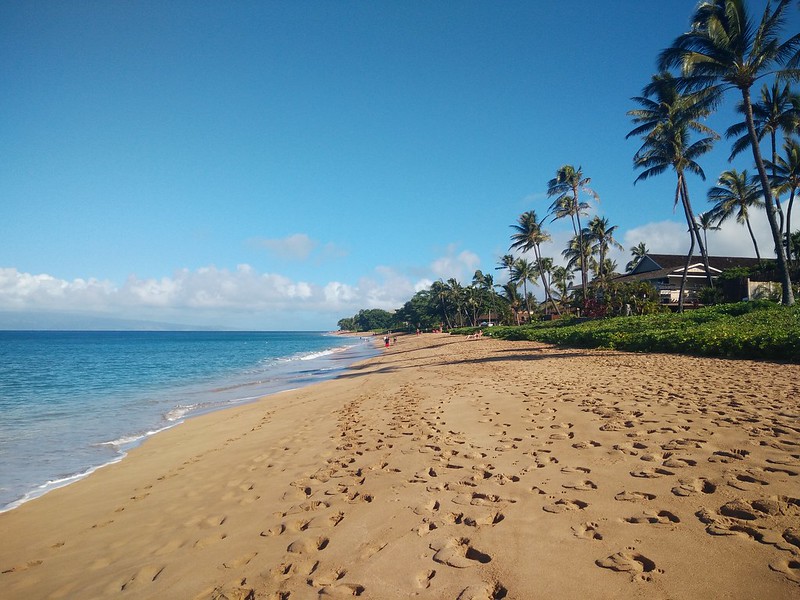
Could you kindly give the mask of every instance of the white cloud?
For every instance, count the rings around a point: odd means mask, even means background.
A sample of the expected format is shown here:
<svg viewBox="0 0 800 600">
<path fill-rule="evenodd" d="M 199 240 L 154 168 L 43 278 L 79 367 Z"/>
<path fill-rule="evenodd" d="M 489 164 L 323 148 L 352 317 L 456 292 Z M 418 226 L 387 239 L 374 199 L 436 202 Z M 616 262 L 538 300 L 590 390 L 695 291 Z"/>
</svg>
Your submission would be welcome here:
<svg viewBox="0 0 800 600">
<path fill-rule="evenodd" d="M 643 241 L 651 252 L 665 254 L 685 254 L 689 248 L 690 242 L 686 223 L 672 220 L 649 223 L 629 230 L 624 234 L 625 260 L 629 260 L 629 249 Z M 723 225 L 721 230 L 707 232 L 709 254 L 713 256 L 734 256 L 755 257 L 754 247 L 746 226 L 731 220 Z M 774 256 L 772 239 L 766 215 L 759 213 L 750 218 L 762 257 L 767 258 Z M 695 247 L 694 252 L 699 255 L 699 248 Z"/>
<path fill-rule="evenodd" d="M 304 260 L 308 258 L 318 245 L 318 243 L 310 238 L 307 234 L 299 233 L 295 233 L 284 238 L 276 239 L 265 239 L 257 240 L 258 244 L 264 247 L 269 251 L 280 258 L 291 260 Z"/>
<path fill-rule="evenodd" d="M 158 321 L 179 324 L 262 329 L 317 328 L 321 329 L 333 327 L 338 319 L 354 314 L 361 308 L 379 308 L 393 310 L 400 307 L 417 292 L 428 288 L 435 279 L 453 277 L 468 284 L 480 263 L 477 254 L 453 246 L 447 248 L 444 255 L 432 261 L 427 268 L 416 270 L 413 276 L 389 266 L 379 266 L 353 284 L 335 280 L 320 284 L 296 280 L 277 273 L 263 273 L 246 264 L 237 265 L 233 270 L 211 265 L 192 270 L 183 268 L 161 278 L 141 278 L 132 274 L 121 284 L 92 278 L 67 280 L 50 275 L 25 273 L 13 268 L 0 268 L 0 311 L 37 312 L 53 311 L 136 320 Z"/>
<path fill-rule="evenodd" d="M 440 257 L 434 260 L 430 266 L 430 270 L 434 277 L 446 280 L 450 278 L 454 278 L 460 281 L 471 281 L 475 271 L 480 266 L 480 259 L 476 254 L 468 250 L 463 250 L 457 253 L 457 247 L 452 244 L 447 247 L 445 256 Z"/>
</svg>

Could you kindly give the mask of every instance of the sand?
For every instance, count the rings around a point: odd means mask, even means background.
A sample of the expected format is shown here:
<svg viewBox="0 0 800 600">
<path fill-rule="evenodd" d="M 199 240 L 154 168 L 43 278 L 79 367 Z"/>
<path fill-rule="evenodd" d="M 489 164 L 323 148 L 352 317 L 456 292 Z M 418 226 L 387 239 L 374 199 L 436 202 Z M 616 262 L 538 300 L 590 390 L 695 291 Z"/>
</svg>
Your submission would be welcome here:
<svg viewBox="0 0 800 600">
<path fill-rule="evenodd" d="M 269 397 L 249 405 L 199 417 L 151 439 L 121 462 L 0 516 L 0 594 L 5 598 L 316 598 L 335 597 L 452 599 L 537 598 L 799 598 L 800 586 L 800 366 L 662 355 L 557 349 L 534 343 L 475 340 L 433 334 L 407 337 L 337 380 Z"/>
</svg>

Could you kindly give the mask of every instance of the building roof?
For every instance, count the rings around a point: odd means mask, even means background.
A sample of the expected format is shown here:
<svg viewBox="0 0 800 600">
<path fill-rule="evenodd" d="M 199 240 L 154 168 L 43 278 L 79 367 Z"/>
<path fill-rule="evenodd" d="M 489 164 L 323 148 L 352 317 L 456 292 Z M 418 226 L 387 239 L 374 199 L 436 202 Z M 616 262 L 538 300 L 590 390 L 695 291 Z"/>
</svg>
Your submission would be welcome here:
<svg viewBox="0 0 800 600">
<path fill-rule="evenodd" d="M 686 256 L 670 254 L 646 254 L 636 265 L 631 272 L 615 278 L 617 282 L 658 280 L 681 275 L 686 264 Z M 759 261 L 755 258 L 720 256 L 709 256 L 709 267 L 713 275 L 717 275 L 724 270 L 737 267 L 753 267 L 758 265 Z M 705 276 L 705 270 L 702 257 L 698 256 L 693 258 L 688 272 L 698 275 Z"/>
</svg>

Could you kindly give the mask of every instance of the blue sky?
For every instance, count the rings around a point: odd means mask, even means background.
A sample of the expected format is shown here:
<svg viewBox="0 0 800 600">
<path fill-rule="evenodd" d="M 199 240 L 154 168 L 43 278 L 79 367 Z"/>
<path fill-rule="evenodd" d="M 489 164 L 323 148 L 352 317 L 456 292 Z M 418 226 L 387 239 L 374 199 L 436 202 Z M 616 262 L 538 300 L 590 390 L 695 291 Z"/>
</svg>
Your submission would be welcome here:
<svg viewBox="0 0 800 600">
<path fill-rule="evenodd" d="M 363 307 L 395 308 L 435 279 L 454 277 L 468 283 L 475 269 L 493 272 L 499 257 L 508 251 L 510 226 L 524 210 L 547 213 L 546 184 L 561 164 L 581 165 L 602 200 L 592 210 L 610 219 L 626 249 L 643 240 L 653 252 L 686 252 L 688 241 L 682 214 L 673 212 L 674 179 L 670 175 L 633 185 L 632 157 L 639 143 L 624 136 L 633 127 L 625 113 L 655 70 L 656 54 L 686 29 L 696 0 L 643 0 L 548 2 L 52 2 L 11 0 L 0 4 L 0 275 L 0 312 L 49 311 L 251 329 L 328 329 Z M 709 239 L 711 254 L 755 255 L 744 228 L 732 223 Z M 689 181 L 695 208 L 706 209 L 705 191 L 727 164 L 729 145 L 723 140 L 703 162 L 709 182 Z M 557 258 L 572 230 L 566 221 L 548 225 L 554 242 L 548 254 Z M 722 133 L 733 117 L 725 109 L 709 123 Z M 765 247 L 769 247 L 766 219 L 755 224 Z M 800 29 L 795 6 L 786 33 Z M 622 268 L 629 258 L 628 250 L 616 257 Z M 750 2 L 759 14 L 764 2 Z M 735 167 L 750 168 L 745 157 Z"/>
</svg>

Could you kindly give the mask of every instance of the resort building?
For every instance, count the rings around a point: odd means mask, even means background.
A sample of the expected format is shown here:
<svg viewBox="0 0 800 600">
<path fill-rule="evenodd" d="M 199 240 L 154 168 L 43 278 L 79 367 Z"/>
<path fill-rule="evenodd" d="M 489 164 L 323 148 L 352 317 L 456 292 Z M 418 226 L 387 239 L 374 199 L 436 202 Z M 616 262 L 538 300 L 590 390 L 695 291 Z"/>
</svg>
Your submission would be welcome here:
<svg viewBox="0 0 800 600">
<path fill-rule="evenodd" d="M 658 290 L 662 304 L 678 306 L 681 282 L 686 264 L 686 256 L 669 254 L 647 254 L 641 258 L 631 272 L 615 278 L 614 281 L 620 283 L 642 281 L 650 283 Z M 725 282 L 724 293 L 732 299 L 754 299 L 766 296 L 780 288 L 780 284 L 770 281 L 752 281 L 749 277 L 739 281 Z M 708 286 L 703 258 L 699 255 L 693 258 L 688 267 L 684 302 L 697 303 L 699 291 Z M 743 267 L 748 268 L 758 266 L 759 261 L 755 258 L 709 256 L 709 269 L 712 281 L 716 281 L 724 270 Z"/>
</svg>

